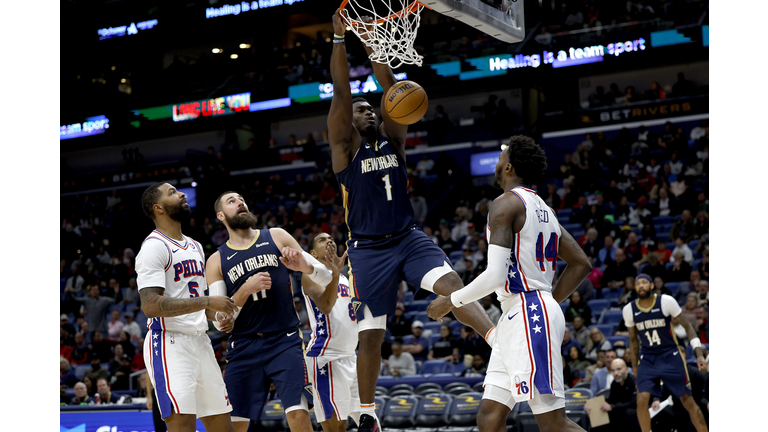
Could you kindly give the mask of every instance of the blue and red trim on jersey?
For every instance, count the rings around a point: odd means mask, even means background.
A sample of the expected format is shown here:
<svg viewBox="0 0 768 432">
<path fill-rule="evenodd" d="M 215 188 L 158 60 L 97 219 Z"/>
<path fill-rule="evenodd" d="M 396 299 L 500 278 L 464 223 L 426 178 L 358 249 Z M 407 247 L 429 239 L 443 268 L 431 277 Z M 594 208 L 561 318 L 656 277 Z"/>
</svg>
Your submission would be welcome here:
<svg viewBox="0 0 768 432">
<path fill-rule="evenodd" d="M 548 322 L 548 314 L 542 298 L 539 292 L 534 291 L 520 294 L 523 301 L 523 307 L 525 311 L 526 327 L 527 338 L 529 341 L 529 354 L 532 354 L 532 364 L 536 366 L 533 370 L 531 380 L 532 384 L 536 386 L 540 394 L 554 394 L 553 384 L 553 370 L 552 363 L 550 334 Z M 534 391 L 531 387 L 531 395 Z"/>
<path fill-rule="evenodd" d="M 166 355 L 165 342 L 165 331 L 157 330 L 153 330 L 148 337 L 151 337 L 150 344 L 151 353 L 150 354 L 150 365 L 153 371 L 153 375 L 158 406 L 160 410 L 162 418 L 167 418 L 174 412 L 181 413 L 177 402 L 171 391 Z M 156 348 L 153 344 L 158 343 Z M 157 339 L 154 335 L 158 335 Z"/>
<path fill-rule="evenodd" d="M 152 239 L 154 239 L 160 241 L 167 249 L 169 254 L 168 261 L 165 266 L 164 271 L 168 271 L 171 267 L 172 261 L 172 253 L 171 249 L 167 243 L 167 242 L 163 241 L 163 239 L 156 237 L 154 237 L 150 235 L 144 240 L 146 241 Z"/>
<path fill-rule="evenodd" d="M 175 240 L 167 236 L 158 230 L 153 230 L 153 233 L 157 233 L 158 234 L 173 244 L 185 250 L 188 248 L 189 244 L 188 238 L 184 235 L 184 245 L 182 245 Z"/>
<path fill-rule="evenodd" d="M 311 298 L 305 295 L 306 298 L 310 304 L 311 309 L 310 312 L 314 315 L 312 317 L 315 321 L 315 330 L 313 331 L 312 338 L 309 343 L 310 348 L 306 353 L 307 356 L 312 357 L 322 356 L 327 348 L 331 339 L 331 326 L 329 316 L 316 309 L 316 304 Z M 322 319 L 324 319 L 324 326 L 317 325 L 317 319 L 318 315 Z M 322 335 L 318 335 L 318 330 L 323 329 L 328 330 Z"/>
<path fill-rule="evenodd" d="M 320 368 L 317 363 L 317 359 L 313 357 L 313 384 L 319 397 L 323 411 L 326 420 L 331 418 L 331 417 L 335 412 L 338 419 L 338 410 L 333 399 L 333 384 L 331 372 L 332 367 L 331 362 L 327 363 L 325 367 Z M 326 373 L 321 373 L 322 371 Z"/>
</svg>

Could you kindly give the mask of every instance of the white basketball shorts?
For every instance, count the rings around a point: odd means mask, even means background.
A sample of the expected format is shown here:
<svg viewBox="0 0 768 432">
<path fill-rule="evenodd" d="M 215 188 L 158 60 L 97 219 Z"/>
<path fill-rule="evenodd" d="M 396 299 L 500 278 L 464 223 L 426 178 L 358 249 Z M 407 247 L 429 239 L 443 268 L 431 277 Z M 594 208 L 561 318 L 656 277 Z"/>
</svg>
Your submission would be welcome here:
<svg viewBox="0 0 768 432">
<path fill-rule="evenodd" d="M 484 383 L 485 391 L 484 398 L 494 400 L 512 408 L 516 402 L 527 401 L 534 414 L 542 414 L 565 406 L 561 350 L 565 324 L 561 308 L 548 291 L 532 291 L 522 293 L 504 301 L 501 305 L 505 311 L 497 325 L 497 338 L 493 348 Z"/>
<path fill-rule="evenodd" d="M 152 330 L 146 335 L 143 354 L 148 373 L 155 390 L 156 402 L 160 409 L 162 418 L 167 418 L 174 412 L 182 414 L 195 414 L 198 418 L 227 413 L 232 411 L 225 385 L 208 336 L 203 332 L 196 334 L 188 334 L 158 330 Z"/>
<path fill-rule="evenodd" d="M 349 356 L 328 362 L 321 367 L 322 361 L 316 357 L 304 357 L 307 364 L 307 370 L 313 383 L 314 411 L 318 422 L 322 422 L 334 416 L 337 420 L 344 421 L 351 415 L 355 419 L 359 418 L 352 413 L 360 411 L 356 362 L 356 356 Z"/>
</svg>

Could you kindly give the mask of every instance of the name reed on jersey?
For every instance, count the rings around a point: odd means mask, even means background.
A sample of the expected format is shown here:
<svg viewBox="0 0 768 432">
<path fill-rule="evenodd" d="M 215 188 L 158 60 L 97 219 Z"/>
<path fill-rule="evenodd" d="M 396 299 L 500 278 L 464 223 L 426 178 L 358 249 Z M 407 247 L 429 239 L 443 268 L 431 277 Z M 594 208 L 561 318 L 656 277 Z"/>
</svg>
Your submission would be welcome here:
<svg viewBox="0 0 768 432">
<path fill-rule="evenodd" d="M 266 254 L 262 255 L 259 255 L 255 257 L 249 258 L 233 266 L 227 273 L 231 283 L 235 283 L 240 277 L 249 272 L 268 266 L 274 267 L 278 267 L 279 263 L 278 257 L 274 254 Z"/>
</svg>

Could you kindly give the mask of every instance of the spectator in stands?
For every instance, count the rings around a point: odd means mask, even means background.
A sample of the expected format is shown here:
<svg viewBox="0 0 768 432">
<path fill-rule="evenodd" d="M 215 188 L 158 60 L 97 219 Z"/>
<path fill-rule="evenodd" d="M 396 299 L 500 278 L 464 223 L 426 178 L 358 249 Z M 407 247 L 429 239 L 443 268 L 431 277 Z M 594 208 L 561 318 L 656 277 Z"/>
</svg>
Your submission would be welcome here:
<svg viewBox="0 0 768 432">
<path fill-rule="evenodd" d="M 410 342 L 402 344 L 402 350 L 407 353 L 411 354 L 415 360 L 422 361 L 426 360 L 429 351 L 429 342 L 426 338 L 422 336 L 423 330 L 423 323 L 416 319 L 411 326 L 411 331 L 413 338 Z"/>
<path fill-rule="evenodd" d="M 122 331 L 119 336 L 118 343 L 122 345 L 125 353 L 132 358 L 134 357 L 136 351 L 136 347 L 132 344 L 130 340 L 130 336 L 124 331 Z"/>
<path fill-rule="evenodd" d="M 428 207 L 426 199 L 422 196 L 417 195 L 414 189 L 410 187 L 409 192 L 410 201 L 413 208 L 414 214 L 414 220 L 418 227 L 423 228 L 427 215 L 428 211 Z"/>
<path fill-rule="evenodd" d="M 394 337 L 401 337 L 411 333 L 411 329 L 412 321 L 404 315 L 405 310 L 405 306 L 401 303 L 397 303 L 396 309 L 394 315 L 390 318 L 387 326 L 390 331 Z"/>
<path fill-rule="evenodd" d="M 73 266 L 71 270 L 71 276 L 66 280 L 65 285 L 65 292 L 69 292 L 78 293 L 82 290 L 85 280 L 82 275 L 79 275 L 79 269 L 77 266 Z"/>
<path fill-rule="evenodd" d="M 130 374 L 133 373 L 131 366 L 131 360 L 127 354 L 122 354 L 120 361 L 120 365 L 112 375 L 112 388 L 116 390 L 129 390 L 129 384 Z"/>
<path fill-rule="evenodd" d="M 675 296 L 678 302 L 682 303 L 689 293 L 697 291 L 698 284 L 701 279 L 701 273 L 697 270 L 692 270 L 688 281 L 681 282 L 678 287 L 678 290 Z"/>
<path fill-rule="evenodd" d="M 427 357 L 428 360 L 440 360 L 449 361 L 455 364 L 458 360 L 458 356 L 460 352 L 461 343 L 458 339 L 453 337 L 452 330 L 448 324 L 442 324 L 440 328 L 440 338 L 432 344 L 432 346 Z"/>
<path fill-rule="evenodd" d="M 90 405 L 95 403 L 94 399 L 88 395 L 86 385 L 82 382 L 77 382 L 74 386 L 75 397 L 71 400 L 70 405 Z"/>
<path fill-rule="evenodd" d="M 649 225 L 652 224 L 652 214 L 651 210 L 646 207 L 647 203 L 647 200 L 645 196 L 641 196 L 641 197 L 637 199 L 635 208 L 630 208 L 628 219 L 628 223 L 632 226 L 637 226 L 641 228 L 645 225 Z M 645 192 L 651 192 L 649 190 Z"/>
<path fill-rule="evenodd" d="M 659 238 L 657 242 L 656 250 L 654 252 L 659 258 L 659 263 L 665 264 L 670 261 L 672 254 L 671 250 L 667 249 L 665 239 Z"/>
<path fill-rule="evenodd" d="M 481 303 L 484 309 L 493 323 L 497 323 L 501 314 L 501 312 L 499 308 L 493 304 L 492 295 L 488 295 L 481 300 Z"/>
<path fill-rule="evenodd" d="M 585 373 L 585 380 L 589 377 L 590 389 L 594 396 L 597 392 L 610 387 L 613 378 L 610 371 L 612 362 L 617 358 L 615 350 L 611 349 L 607 350 L 602 350 L 603 354 L 602 361 L 599 357 L 593 366 L 588 367 Z"/>
<path fill-rule="evenodd" d="M 689 323 L 696 324 L 696 308 L 700 305 L 698 304 L 699 300 L 697 292 L 689 292 L 685 298 L 685 302 L 682 307 L 682 312 Z"/>
<path fill-rule="evenodd" d="M 567 29 L 571 30 L 575 30 L 581 28 L 584 20 L 583 14 L 581 12 L 576 6 L 573 6 L 570 11 L 565 20 L 564 24 Z"/>
<path fill-rule="evenodd" d="M 634 376 L 628 373 L 627 364 L 621 359 L 615 359 L 611 365 L 612 382 L 609 388 L 611 389 L 606 401 L 600 409 L 609 413 L 610 423 L 607 425 L 590 429 L 596 432 L 609 431 L 617 432 L 625 430 L 636 431 L 640 430 L 637 420 L 637 390 Z M 589 414 L 591 408 L 587 407 L 587 413 Z"/>
<path fill-rule="evenodd" d="M 87 363 L 91 355 L 89 351 L 89 348 L 84 335 L 80 332 L 76 333 L 74 338 L 75 344 L 74 350 L 72 352 L 69 359 L 72 365 L 83 364 Z"/>
<path fill-rule="evenodd" d="M 571 337 L 571 332 L 567 326 L 565 329 L 563 340 L 561 347 L 561 355 L 568 356 L 569 349 L 572 347 L 576 347 L 580 352 L 583 349 L 579 342 Z"/>
<path fill-rule="evenodd" d="M 633 232 L 629 232 L 627 239 L 627 244 L 623 250 L 626 256 L 626 260 L 637 267 L 639 266 L 636 264 L 643 260 L 648 254 L 647 248 L 638 242 L 637 235 Z"/>
<path fill-rule="evenodd" d="M 462 371 L 461 376 L 466 377 L 480 377 L 485 376 L 486 372 L 487 366 L 485 359 L 481 356 L 477 355 L 472 358 L 472 366 L 469 368 Z"/>
<path fill-rule="evenodd" d="M 451 252 L 458 250 L 455 242 L 451 236 L 451 232 L 448 227 L 442 224 L 443 219 L 441 222 L 440 234 L 438 237 L 438 246 L 442 248 L 448 256 Z"/>
<path fill-rule="evenodd" d="M 658 194 L 659 196 L 656 205 L 656 211 L 654 212 L 654 216 L 669 216 L 673 210 L 673 209 L 676 204 L 674 200 L 674 197 L 670 197 L 666 188 L 660 188 Z"/>
<path fill-rule="evenodd" d="M 119 319 L 121 314 L 119 310 L 113 310 L 111 313 L 111 319 L 108 324 L 108 333 L 109 337 L 114 339 L 118 338 L 120 333 L 125 325 L 126 324 Z"/>
<path fill-rule="evenodd" d="M 655 253 L 650 253 L 644 256 L 644 259 L 636 263 L 636 267 L 640 267 L 647 261 L 647 265 L 643 269 L 642 273 L 648 274 L 652 278 L 658 276 L 662 278 L 662 279 L 666 279 L 667 271 L 664 265 L 660 263 L 659 259 L 658 254 L 654 252 Z"/>
<path fill-rule="evenodd" d="M 401 377 L 407 375 L 414 375 L 416 372 L 415 360 L 411 354 L 403 351 L 402 343 L 397 342 L 393 342 L 391 346 L 392 352 L 385 364 L 386 364 L 385 375 L 390 375 L 396 377 Z"/>
<path fill-rule="evenodd" d="M 665 285 L 665 283 L 663 279 L 657 276 L 654 279 L 654 284 L 653 293 L 659 295 L 659 296 L 665 294 L 673 297 L 673 295 L 669 289 Z"/>
<path fill-rule="evenodd" d="M 590 338 L 588 343 L 585 349 L 585 354 L 587 358 L 597 359 L 597 352 L 600 350 L 606 351 L 612 348 L 611 342 L 607 341 L 604 335 L 600 329 L 596 327 L 592 327 L 590 330 Z"/>
<path fill-rule="evenodd" d="M 76 384 L 78 380 L 75 375 L 74 368 L 71 367 L 69 362 L 65 357 L 60 357 L 60 385 L 63 385 L 67 387 L 71 387 Z"/>
<path fill-rule="evenodd" d="M 570 297 L 570 302 L 565 312 L 565 319 L 567 323 L 571 323 L 574 317 L 578 316 L 582 318 L 585 323 L 592 323 L 592 312 L 590 307 L 582 299 L 581 295 L 578 291 L 574 291 Z"/>
<path fill-rule="evenodd" d="M 570 218 L 571 223 L 576 223 L 585 224 L 588 220 L 590 215 L 589 214 L 590 209 L 587 205 L 586 198 L 583 194 L 578 197 L 577 203 L 571 207 L 573 211 Z"/>
<path fill-rule="evenodd" d="M 601 245 L 597 239 L 598 237 L 598 233 L 597 229 L 593 228 L 588 228 L 586 235 L 587 239 L 585 243 L 582 247 L 586 255 L 592 259 L 593 263 L 597 263 L 598 259 L 599 252 L 603 245 Z"/>
<path fill-rule="evenodd" d="M 84 376 L 89 378 L 94 383 L 100 378 L 109 379 L 109 373 L 107 369 L 103 368 L 101 364 L 101 359 L 97 355 L 92 355 L 90 362 L 92 367 L 86 370 Z"/>
<path fill-rule="evenodd" d="M 708 295 L 709 289 L 708 281 L 704 280 L 699 280 L 697 287 L 697 300 L 699 305 L 708 305 Z"/>
<path fill-rule="evenodd" d="M 701 305 L 696 308 L 696 323 L 695 328 L 700 339 L 701 343 L 709 343 L 708 334 L 709 334 L 708 321 L 708 305 Z"/>
<path fill-rule="evenodd" d="M 688 96 L 693 94 L 695 90 L 695 86 L 691 81 L 686 80 L 683 72 L 679 72 L 677 78 L 677 82 L 673 85 L 671 95 L 669 96 L 673 97 Z"/>
<path fill-rule="evenodd" d="M 587 302 L 594 298 L 595 286 L 589 278 L 585 278 L 577 288 L 575 292 L 578 292 L 581 296 L 581 302 Z"/>
<path fill-rule="evenodd" d="M 697 213 L 696 220 L 694 223 L 694 239 L 699 239 L 708 234 L 709 232 L 709 224 L 708 215 L 706 211 L 701 210 Z"/>
<path fill-rule="evenodd" d="M 690 265 L 693 261 L 693 252 L 690 248 L 684 241 L 682 237 L 677 237 L 675 240 L 675 247 L 672 251 L 672 258 L 669 260 L 674 263 L 678 254 L 682 254 L 685 261 Z"/>
<path fill-rule="evenodd" d="M 663 89 L 660 84 L 656 80 L 651 85 L 651 89 L 646 91 L 646 99 L 650 100 L 663 99 L 665 98 L 665 93 Z"/>
<path fill-rule="evenodd" d="M 634 286 L 634 277 L 628 276 L 625 280 L 623 290 L 617 302 L 618 307 L 623 308 L 623 306 L 638 298 Z"/>
<path fill-rule="evenodd" d="M 584 319 L 579 316 L 574 317 L 572 324 L 574 329 L 573 334 L 574 339 L 582 346 L 582 350 L 588 343 L 589 339 L 589 330 L 585 324 Z"/>
<path fill-rule="evenodd" d="M 99 378 L 97 381 L 97 390 L 99 394 L 99 400 L 98 404 L 116 404 L 120 398 L 111 392 L 111 387 L 108 378 Z"/>
<path fill-rule="evenodd" d="M 122 293 L 119 287 L 114 288 L 115 298 L 101 296 L 97 285 L 94 285 L 90 288 L 88 297 L 82 298 L 74 297 L 74 300 L 84 304 L 87 311 L 86 319 L 90 330 L 98 332 L 103 332 L 107 330 L 106 312 L 109 306 L 122 300 Z"/>
<path fill-rule="evenodd" d="M 100 360 L 104 363 L 108 362 L 111 357 L 112 357 L 113 347 L 115 345 L 115 341 L 111 339 L 104 339 L 102 332 L 94 332 L 93 336 L 93 340 L 91 344 L 89 344 L 89 348 L 92 354 L 99 357 Z"/>
<path fill-rule="evenodd" d="M 416 173 L 419 177 L 423 178 L 430 174 L 431 170 L 433 169 L 435 164 L 434 160 L 430 159 L 429 155 L 426 153 L 424 153 L 422 160 L 418 162 L 415 169 Z M 443 109 L 441 106 L 439 108 Z"/>
<path fill-rule="evenodd" d="M 709 279 L 709 250 L 707 249 L 701 252 L 702 256 L 702 261 L 699 263 L 698 270 L 700 273 L 702 278 Z M 700 245 L 701 247 L 701 242 Z"/>
<path fill-rule="evenodd" d="M 580 372 L 585 370 L 593 364 L 585 358 L 583 353 L 577 346 L 573 345 L 567 350 L 567 354 L 568 355 L 564 355 L 564 359 L 567 356 L 569 360 L 568 361 L 568 366 Z"/>
<path fill-rule="evenodd" d="M 637 102 L 641 100 L 640 96 L 636 94 L 635 90 L 633 86 L 629 86 L 625 88 L 624 99 L 624 104 L 628 104 Z"/>
<path fill-rule="evenodd" d="M 139 304 L 140 300 L 138 289 L 135 276 L 128 279 L 128 288 L 124 294 L 123 303 L 127 304 L 130 303 Z M 196 237 L 192 238 L 204 238 L 204 235 Z"/>
<path fill-rule="evenodd" d="M 552 42 L 552 34 L 548 32 L 547 27 L 542 25 L 540 33 L 533 38 L 539 44 L 546 47 L 550 46 Z"/>
<path fill-rule="evenodd" d="M 129 311 L 124 313 L 124 316 L 126 323 L 122 330 L 129 334 L 131 340 L 137 340 L 141 335 L 141 330 L 137 322 L 134 319 L 134 313 Z"/>
<path fill-rule="evenodd" d="M 552 208 L 556 210 L 560 209 L 561 200 L 560 196 L 556 193 L 556 186 L 554 182 L 549 182 L 547 186 L 547 190 L 546 194 L 542 197 L 546 204 Z"/>
<path fill-rule="evenodd" d="M 608 265 L 604 273 L 602 280 L 602 286 L 611 289 L 617 289 L 623 287 L 626 276 L 636 276 L 637 270 L 633 265 L 626 260 L 626 256 L 624 250 L 620 249 L 615 252 L 615 262 Z"/>
<path fill-rule="evenodd" d="M 108 370 L 110 376 L 114 376 L 114 374 L 120 366 L 122 357 L 125 353 L 123 348 L 121 344 L 116 344 L 114 348 L 114 355 L 109 361 L 107 366 Z"/>
<path fill-rule="evenodd" d="M 648 223 L 643 226 L 640 236 L 642 236 L 642 240 L 640 243 L 644 246 L 650 251 L 655 250 L 656 246 L 656 231 L 654 226 L 652 223 Z"/>
<path fill-rule="evenodd" d="M 466 335 L 464 339 L 462 349 L 458 360 L 463 361 L 467 355 L 473 356 L 480 355 L 486 358 L 490 358 L 491 348 L 486 342 L 483 337 L 479 336 L 471 327 L 465 326 L 464 331 Z"/>
<path fill-rule="evenodd" d="M 604 247 L 598 251 L 597 260 L 597 265 L 609 265 L 615 262 L 615 255 L 618 248 L 614 246 L 614 239 L 609 235 L 604 237 Z"/>
</svg>

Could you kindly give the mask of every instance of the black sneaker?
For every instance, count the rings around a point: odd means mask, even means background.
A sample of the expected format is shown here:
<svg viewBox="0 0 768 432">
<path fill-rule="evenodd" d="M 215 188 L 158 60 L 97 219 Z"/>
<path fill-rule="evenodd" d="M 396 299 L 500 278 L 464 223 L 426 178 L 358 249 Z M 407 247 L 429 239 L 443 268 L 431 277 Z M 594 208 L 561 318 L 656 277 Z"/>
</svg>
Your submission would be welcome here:
<svg viewBox="0 0 768 432">
<path fill-rule="evenodd" d="M 379 432 L 380 430 L 379 426 L 376 420 L 373 416 L 366 414 L 362 414 L 360 417 L 360 424 L 358 428 L 358 432 Z"/>
</svg>

